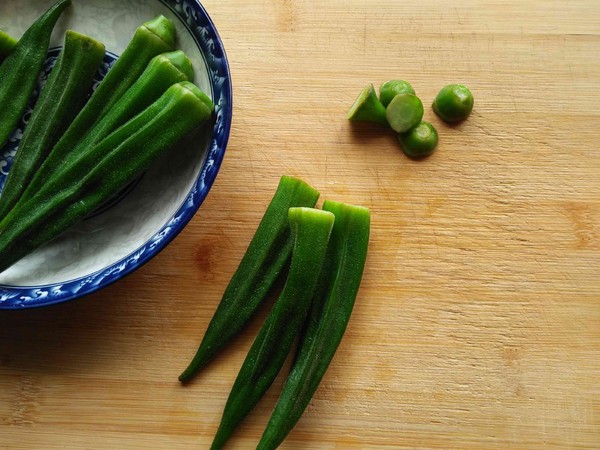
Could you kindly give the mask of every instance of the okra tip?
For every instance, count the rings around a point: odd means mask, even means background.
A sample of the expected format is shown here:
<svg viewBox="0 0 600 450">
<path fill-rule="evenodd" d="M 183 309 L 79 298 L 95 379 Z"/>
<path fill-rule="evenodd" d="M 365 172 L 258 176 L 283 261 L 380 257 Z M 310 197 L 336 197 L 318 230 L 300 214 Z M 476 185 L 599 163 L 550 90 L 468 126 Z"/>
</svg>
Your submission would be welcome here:
<svg viewBox="0 0 600 450">
<path fill-rule="evenodd" d="M 47 17 L 53 16 L 54 22 L 62 13 L 67 7 L 71 5 L 71 0 L 59 0 L 51 6 L 38 21 L 40 21 Z"/>
<path fill-rule="evenodd" d="M 18 41 L 16 39 L 9 35 L 0 28 L 0 59 L 4 55 L 9 54 L 12 49 L 16 46 Z"/>
<path fill-rule="evenodd" d="M 174 48 L 175 44 L 175 30 L 174 25 L 169 19 L 162 15 L 160 15 L 155 18 L 151 20 L 144 23 L 141 27 L 146 29 L 155 35 L 162 40 L 169 46 Z"/>
</svg>

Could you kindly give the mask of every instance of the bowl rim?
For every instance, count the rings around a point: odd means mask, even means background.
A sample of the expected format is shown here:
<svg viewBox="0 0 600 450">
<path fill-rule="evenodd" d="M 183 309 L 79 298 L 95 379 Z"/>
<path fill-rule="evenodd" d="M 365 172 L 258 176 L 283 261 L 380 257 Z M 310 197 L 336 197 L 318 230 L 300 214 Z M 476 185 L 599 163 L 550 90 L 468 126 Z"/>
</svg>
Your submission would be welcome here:
<svg viewBox="0 0 600 450">
<path fill-rule="evenodd" d="M 20 310 L 55 305 L 86 296 L 114 283 L 138 269 L 164 249 L 185 227 L 194 216 L 207 196 L 216 178 L 224 157 L 230 134 L 233 106 L 233 92 L 229 65 L 224 46 L 212 19 L 199 0 L 158 0 L 173 12 L 185 28 L 191 33 L 200 49 L 208 70 L 213 97 L 215 101 L 215 83 L 219 78 L 221 82 L 218 89 L 219 99 L 215 102 L 216 118 L 204 163 L 185 199 L 168 221 L 147 241 L 128 255 L 106 267 L 87 275 L 62 282 L 26 286 L 0 285 L 0 310 Z M 206 33 L 202 39 L 192 28 L 190 24 L 183 19 L 177 9 L 188 14 L 188 20 L 193 21 L 199 31 Z M 217 66 L 220 77 L 211 76 L 211 65 L 207 59 L 209 55 L 214 57 L 211 62 Z M 193 5 L 197 10 L 186 9 L 185 5 Z"/>
</svg>

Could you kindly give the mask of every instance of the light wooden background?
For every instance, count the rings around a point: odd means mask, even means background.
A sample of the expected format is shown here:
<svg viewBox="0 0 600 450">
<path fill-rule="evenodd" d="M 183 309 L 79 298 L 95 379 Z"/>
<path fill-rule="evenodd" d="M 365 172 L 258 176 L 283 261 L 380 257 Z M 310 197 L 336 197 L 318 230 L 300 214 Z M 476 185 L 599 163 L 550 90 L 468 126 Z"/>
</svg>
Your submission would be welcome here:
<svg viewBox="0 0 600 450">
<path fill-rule="evenodd" d="M 124 280 L 82 300 L 46 309 L 0 313 L 0 447 L 12 449 L 208 449 L 230 388 L 263 315 L 194 382 L 183 389 L 176 379 L 191 357 L 282 173 L 301 177 L 321 191 L 323 197 L 370 207 L 373 224 L 369 257 L 356 307 L 344 340 L 311 405 L 282 449 L 442 448 L 464 449 L 600 448 L 600 62 L 600 1 L 589 1 L 286 0 L 204 0 L 221 35 L 231 64 L 235 109 L 230 144 L 219 176 L 203 207 L 182 234 L 155 259 Z M 363 86 L 395 78 L 409 79 L 426 106 L 425 118 L 437 126 L 441 141 L 435 155 L 417 163 L 402 155 L 392 134 L 369 126 L 351 127 L 344 115 Z M 470 86 L 477 100 L 472 118 L 455 128 L 442 125 L 428 106 L 440 87 L 458 81 Z M 229 444 L 232 450 L 255 447 L 282 385 L 279 379 Z"/>
</svg>

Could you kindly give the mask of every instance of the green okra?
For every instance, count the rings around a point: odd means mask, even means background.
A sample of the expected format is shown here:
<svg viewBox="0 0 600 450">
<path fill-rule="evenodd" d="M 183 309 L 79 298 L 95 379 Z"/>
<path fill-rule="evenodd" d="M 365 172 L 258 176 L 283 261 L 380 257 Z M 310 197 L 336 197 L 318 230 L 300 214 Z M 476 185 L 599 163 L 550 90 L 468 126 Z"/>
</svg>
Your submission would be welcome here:
<svg viewBox="0 0 600 450">
<path fill-rule="evenodd" d="M 25 190 L 19 203 L 24 203 L 42 189 L 43 185 L 55 178 L 60 177 L 62 172 L 79 159 L 86 158 L 96 144 L 155 101 L 172 85 L 181 81 L 192 81 L 193 73 L 190 60 L 182 51 L 178 50 L 173 52 L 164 53 L 154 57 L 137 80 L 102 118 L 67 152 L 62 153 L 63 146 L 55 149 L 42 165 Z"/>
<path fill-rule="evenodd" d="M 200 370 L 236 335 L 243 329 L 266 296 L 288 261 L 292 251 L 292 242 L 287 211 L 292 207 L 314 207 L 320 194 L 303 181 L 289 176 L 283 176 L 271 201 L 237 269 L 226 288 L 220 303 L 207 329 L 200 345 L 193 359 L 178 379 L 182 382 L 187 382 Z"/>
<path fill-rule="evenodd" d="M 0 218 L 4 217 L 16 202 L 50 150 L 83 106 L 93 82 L 93 78 L 105 53 L 104 45 L 85 35 L 69 30 L 65 35 L 63 48 L 34 108 L 32 115 L 26 127 L 0 196 Z"/>
<path fill-rule="evenodd" d="M 396 95 L 401 94 L 411 94 L 415 95 L 414 89 L 408 81 L 402 80 L 397 80 L 390 80 L 382 83 L 379 90 L 380 92 L 379 98 L 383 106 L 387 107 L 391 101 Z"/>
<path fill-rule="evenodd" d="M 433 153 L 438 143 L 438 133 L 434 126 L 430 123 L 422 120 L 418 125 L 412 128 L 407 133 L 398 134 L 397 138 L 405 154 L 411 158 L 416 159 L 426 157 Z"/>
<path fill-rule="evenodd" d="M 96 123 L 106 115 L 141 75 L 152 58 L 162 53 L 174 51 L 175 34 L 174 25 L 165 16 L 160 16 L 138 27 L 130 43 L 108 72 L 84 107 L 51 151 L 43 165 L 44 169 L 40 170 L 31 182 L 30 192 L 36 192 L 47 178 L 50 171 L 61 165 L 67 156 L 90 131 Z"/>
<path fill-rule="evenodd" d="M 59 0 L 30 26 L 25 32 L 12 51 L 0 66 L 0 105 L 2 105 L 2 114 L 0 114 L 0 148 L 4 145 L 14 131 L 25 110 L 30 97 L 35 88 L 38 76 L 45 61 L 51 34 L 58 19 L 66 7 L 70 5 L 70 0 Z"/>
<path fill-rule="evenodd" d="M 274 449 L 281 443 L 299 420 L 326 372 L 344 334 L 353 308 L 362 277 L 366 259 L 370 228 L 370 216 L 369 209 L 325 200 L 322 210 L 329 211 L 336 216 L 319 282 L 295 361 L 287 378 L 277 403 L 257 448 L 261 450 Z"/>
<path fill-rule="evenodd" d="M 103 140 L 94 146 L 96 154 L 105 155 L 98 161 L 93 154 L 87 159 L 78 160 L 61 178 L 56 178 L 20 208 L 14 209 L 7 215 L 0 230 L 0 273 L 20 259 L 51 240 L 74 224 L 80 221 L 108 200 L 114 197 L 125 186 L 143 172 L 153 160 L 212 116 L 210 109 L 203 101 L 200 89 L 188 82 L 180 82 L 172 86 L 154 103 Z"/>
<path fill-rule="evenodd" d="M 289 209 L 289 220 L 294 243 L 290 268 L 283 290 L 265 321 L 248 353 L 236 379 L 226 404 L 222 419 L 211 449 L 220 449 L 231 435 L 238 424 L 254 407 L 277 376 L 294 342 L 302 327 L 311 303 L 325 257 L 329 238 L 336 217 L 330 212 L 312 208 L 297 207 Z"/>
<path fill-rule="evenodd" d="M 391 128 L 398 133 L 402 133 L 406 132 L 415 126 L 419 124 L 423 116 L 424 112 L 423 106 L 421 101 L 416 95 L 410 94 L 398 94 L 391 100 L 386 109 L 386 117 Z"/>
<path fill-rule="evenodd" d="M 0 65 L 8 55 L 9 55 L 16 45 L 18 41 L 11 36 L 7 34 L 7 33 L 0 29 Z"/>
<path fill-rule="evenodd" d="M 353 104 L 347 115 L 347 119 L 351 121 L 363 121 L 379 123 L 387 126 L 388 122 L 386 116 L 386 107 L 381 102 L 376 93 L 373 85 L 369 83 L 361 92 Z"/>
<path fill-rule="evenodd" d="M 450 84 L 442 88 L 438 93 L 432 105 L 434 112 L 444 121 L 448 123 L 452 123 L 464 120 L 471 114 L 474 103 L 474 98 L 472 93 L 466 86 L 459 84 Z"/>
</svg>

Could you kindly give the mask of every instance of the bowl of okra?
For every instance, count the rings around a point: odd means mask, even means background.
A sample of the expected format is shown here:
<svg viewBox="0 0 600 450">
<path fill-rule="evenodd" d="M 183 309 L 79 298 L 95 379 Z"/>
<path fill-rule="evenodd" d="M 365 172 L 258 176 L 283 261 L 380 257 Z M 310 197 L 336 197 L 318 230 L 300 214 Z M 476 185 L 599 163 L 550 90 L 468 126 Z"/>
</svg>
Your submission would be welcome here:
<svg viewBox="0 0 600 450">
<path fill-rule="evenodd" d="M 213 184 L 223 160 L 230 131 L 232 111 L 232 89 L 228 63 L 221 39 L 205 8 L 196 0 L 8 0 L 0 2 L 0 102 L 8 113 L 0 117 L 0 309 L 20 309 L 52 305 L 85 296 L 126 276 L 158 254 L 188 223 L 198 211 Z"/>
</svg>

